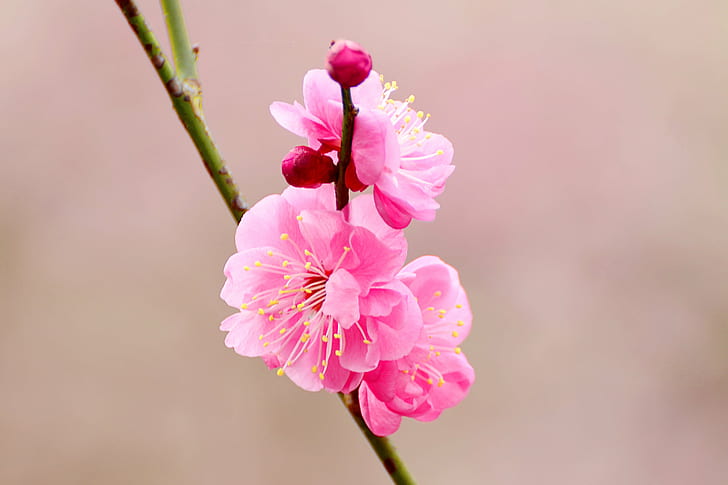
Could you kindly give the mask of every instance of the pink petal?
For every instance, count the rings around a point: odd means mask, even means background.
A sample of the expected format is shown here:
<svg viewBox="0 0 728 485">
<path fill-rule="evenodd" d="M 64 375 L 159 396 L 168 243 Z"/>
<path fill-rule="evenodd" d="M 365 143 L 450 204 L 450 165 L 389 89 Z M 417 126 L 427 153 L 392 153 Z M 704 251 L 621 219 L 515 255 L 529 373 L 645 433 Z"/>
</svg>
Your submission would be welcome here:
<svg viewBox="0 0 728 485">
<path fill-rule="evenodd" d="M 359 330 L 354 327 L 343 330 L 345 341 L 345 348 L 339 359 L 341 366 L 349 370 L 356 372 L 368 372 L 375 369 L 380 360 L 380 352 L 378 346 L 364 343 Z"/>
<path fill-rule="evenodd" d="M 407 145 L 405 152 L 403 149 L 401 167 L 405 169 L 416 170 L 422 170 L 435 166 L 448 165 L 452 163 L 454 152 L 453 145 L 447 138 L 442 135 L 428 132 L 429 138 L 424 137 L 416 144 Z M 411 160 L 411 158 L 417 158 L 426 156 L 429 155 L 434 155 L 421 160 Z M 439 155 L 435 155 L 440 150 L 444 153 Z"/>
<path fill-rule="evenodd" d="M 363 382 L 359 389 L 359 400 L 362 416 L 370 430 L 377 436 L 386 436 L 396 432 L 399 428 L 401 421 L 401 417 L 391 411 L 369 391 L 367 383 Z"/>
<path fill-rule="evenodd" d="M 286 233 L 298 244 L 304 243 L 297 229 L 296 218 L 297 212 L 279 195 L 275 194 L 266 197 L 254 205 L 243 217 L 237 229 L 235 237 L 236 245 L 239 251 L 276 245 L 282 247 L 286 246 L 281 244 L 280 235 Z"/>
<path fill-rule="evenodd" d="M 372 288 L 365 298 L 362 298 L 360 304 L 361 312 L 366 315 L 375 317 L 388 315 L 392 313 L 393 308 L 401 302 L 403 298 L 402 293 L 399 288 L 388 286 L 381 286 Z"/>
<path fill-rule="evenodd" d="M 351 228 L 344 220 L 343 214 L 339 211 L 304 210 L 300 214 L 301 220 L 297 222 L 304 240 L 300 247 L 311 251 L 323 264 L 327 268 L 333 268 L 344 251 L 344 247 L 350 247 L 348 239 Z"/>
<path fill-rule="evenodd" d="M 382 360 L 394 360 L 402 357 L 409 353 L 420 335 L 423 327 L 421 310 L 411 293 L 405 293 L 401 303 L 395 307 L 389 315 L 375 318 L 367 317 L 367 327 L 374 343 L 379 346 Z"/>
<path fill-rule="evenodd" d="M 325 120 L 326 105 L 332 100 L 341 103 L 341 88 L 329 75 L 324 69 L 315 69 L 307 72 L 303 81 L 303 89 L 304 103 L 307 110 L 320 119 Z"/>
<path fill-rule="evenodd" d="M 280 286 L 280 276 L 273 273 L 259 270 L 254 264 L 258 261 L 267 261 L 274 259 L 277 263 L 281 258 L 267 257 L 267 247 L 246 250 L 235 254 L 229 258 L 224 268 L 224 273 L 227 278 L 220 295 L 223 300 L 229 305 L 236 308 L 240 308 L 241 304 L 249 302 L 251 296 L 263 290 Z M 251 309 L 258 308 L 251 305 Z"/>
<path fill-rule="evenodd" d="M 373 185 L 382 174 L 386 161 L 399 160 L 399 147 L 394 129 L 388 117 L 383 113 L 377 110 L 361 110 L 355 119 L 354 134 L 352 142 L 352 160 L 355 166 L 357 176 L 360 181 L 366 185 Z"/>
<path fill-rule="evenodd" d="M 304 210 L 335 210 L 335 201 L 334 186 L 331 184 L 326 184 L 316 189 L 312 189 L 291 187 L 286 188 L 281 195 L 291 206 L 296 208 L 300 212 Z"/>
<path fill-rule="evenodd" d="M 407 254 L 407 241 L 402 230 L 395 229 L 384 221 L 376 209 L 373 196 L 369 194 L 364 194 L 357 197 L 353 198 L 346 208 L 348 219 L 351 224 L 364 227 L 369 230 L 388 247 L 397 252 L 398 256 L 397 261 L 398 266 L 403 265 Z"/>
<path fill-rule="evenodd" d="M 387 224 L 396 229 L 402 229 L 408 226 L 413 218 L 408 213 L 403 210 L 378 187 L 376 185 L 373 193 L 376 207 L 380 215 Z"/>
<path fill-rule="evenodd" d="M 369 286 L 378 281 L 386 281 L 390 279 L 390 275 L 395 273 L 399 268 L 400 254 L 394 249 L 388 247 L 370 231 L 362 227 L 353 227 L 347 246 L 352 248 L 351 252 L 354 257 L 348 257 L 343 260 L 341 267 L 346 269 L 357 279 L 364 294 L 368 292 Z"/>
<path fill-rule="evenodd" d="M 350 273 L 344 269 L 339 269 L 331 274 L 326 284 L 326 298 L 321 309 L 323 313 L 332 316 L 343 328 L 348 328 L 359 319 L 359 295 L 361 291 L 356 279 Z"/>
<path fill-rule="evenodd" d="M 275 102 L 270 105 L 269 110 L 274 119 L 284 128 L 299 136 L 303 137 L 307 136 L 308 129 L 304 121 L 306 119 L 311 119 L 311 115 L 298 103 L 292 105 L 284 102 Z"/>
<path fill-rule="evenodd" d="M 382 98 L 383 86 L 378 73 L 372 70 L 367 78 L 359 85 L 351 89 L 352 99 L 353 103 L 359 108 L 376 109 L 380 103 Z"/>
</svg>

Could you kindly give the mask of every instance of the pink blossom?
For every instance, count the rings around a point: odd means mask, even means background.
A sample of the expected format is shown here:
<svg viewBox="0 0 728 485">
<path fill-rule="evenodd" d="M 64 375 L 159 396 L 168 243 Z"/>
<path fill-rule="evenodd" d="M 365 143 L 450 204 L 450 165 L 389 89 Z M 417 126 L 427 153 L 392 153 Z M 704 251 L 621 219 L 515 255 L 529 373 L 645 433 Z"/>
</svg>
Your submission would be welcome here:
<svg viewBox="0 0 728 485">
<path fill-rule="evenodd" d="M 410 351 L 422 329 L 422 318 L 416 300 L 404 282 L 396 277 L 406 254 L 406 242 L 402 233 L 387 226 L 377 215 L 371 195 L 354 198 L 346 211 L 335 211 L 333 186 L 327 185 L 317 189 L 288 188 L 280 195 L 268 196 L 255 205 L 243 218 L 236 233 L 237 252 L 227 262 L 224 270 L 227 280 L 220 295 L 228 304 L 241 310 L 222 322 L 221 329 L 229 332 L 224 343 L 243 356 L 262 356 L 269 366 L 278 368 L 278 375 L 286 374 L 298 385 L 307 390 L 351 391 L 358 385 L 364 372 L 374 369 L 382 359 L 398 359 Z"/>
<path fill-rule="evenodd" d="M 444 409 L 454 406 L 464 398 L 474 380 L 474 372 L 459 346 L 470 331 L 472 316 L 465 292 L 459 282 L 456 270 L 432 255 L 419 258 L 403 268 L 398 277 L 410 288 L 417 299 L 423 316 L 424 326 L 419 339 L 409 354 L 397 360 L 381 362 L 375 370 L 366 374 L 359 390 L 360 405 L 364 419 L 374 434 L 381 436 L 389 435 L 399 428 L 402 416 L 407 416 L 422 421 L 430 421 L 436 419 Z"/>
<path fill-rule="evenodd" d="M 360 191 L 374 184 L 374 196 L 377 209 L 386 223 L 395 228 L 404 228 L 414 219 L 432 221 L 440 205 L 433 199 L 444 190 L 445 182 L 455 168 L 451 165 L 453 154 L 452 144 L 444 136 L 426 131 L 424 127 L 429 117 L 421 111 L 414 111 L 410 106 L 415 96 L 410 96 L 404 101 L 390 100 L 390 94 L 398 88 L 396 83 L 382 83 L 378 74 L 374 70 L 360 86 L 351 89 L 353 102 L 360 111 L 355 119 L 352 153 L 352 163 L 347 170 L 346 183 L 351 190 Z M 270 107 L 272 115 L 284 128 L 307 139 L 313 149 L 338 150 L 341 144 L 342 109 L 340 87 L 322 70 L 310 70 L 304 78 L 304 105 L 275 102 Z"/>
</svg>

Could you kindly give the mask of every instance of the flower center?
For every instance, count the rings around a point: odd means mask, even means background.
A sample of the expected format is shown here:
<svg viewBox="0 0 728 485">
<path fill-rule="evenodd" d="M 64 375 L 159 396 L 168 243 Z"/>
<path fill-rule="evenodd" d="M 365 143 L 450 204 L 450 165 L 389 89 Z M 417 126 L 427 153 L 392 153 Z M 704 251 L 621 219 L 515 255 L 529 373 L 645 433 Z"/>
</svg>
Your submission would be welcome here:
<svg viewBox="0 0 728 485">
<path fill-rule="evenodd" d="M 332 268 L 327 268 L 323 261 L 308 249 L 301 249 L 285 232 L 279 238 L 290 243 L 290 251 L 267 250 L 265 261 L 256 261 L 252 267 L 245 267 L 244 270 L 267 272 L 266 281 L 271 281 L 271 285 L 251 297 L 249 301 L 241 305 L 241 309 L 255 312 L 267 321 L 258 337 L 263 346 L 278 356 L 281 366 L 277 372 L 282 376 L 286 368 L 292 366 L 305 354 L 315 351 L 316 357 L 310 372 L 318 373 L 320 380 L 324 379 L 332 354 L 338 358 L 345 350 L 345 340 L 343 330 L 337 321 L 320 311 L 326 298 L 326 285 L 330 276 L 337 270 L 345 259 L 351 248 L 343 246 L 340 258 Z M 362 329 L 363 341 L 369 342 Z M 271 274 L 281 278 L 270 278 Z"/>
</svg>

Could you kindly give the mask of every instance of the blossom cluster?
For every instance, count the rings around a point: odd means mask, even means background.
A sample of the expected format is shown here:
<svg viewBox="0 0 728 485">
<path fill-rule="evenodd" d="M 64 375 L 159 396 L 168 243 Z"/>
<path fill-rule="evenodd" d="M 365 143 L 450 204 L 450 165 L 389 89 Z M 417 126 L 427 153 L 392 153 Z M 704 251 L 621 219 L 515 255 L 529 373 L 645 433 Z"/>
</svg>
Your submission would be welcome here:
<svg viewBox="0 0 728 485">
<path fill-rule="evenodd" d="M 446 180 L 452 172 L 453 145 L 443 136 L 424 129 L 429 116 L 412 108 L 413 95 L 400 102 L 391 98 L 398 84 L 383 82 L 365 51 L 349 40 L 332 44 L 326 70 L 310 70 L 303 79 L 303 104 L 272 103 L 271 114 L 284 128 L 307 139 L 307 146 L 295 147 L 282 162 L 282 171 L 291 188 L 262 199 L 242 218 L 235 236 L 237 251 L 224 266 L 226 281 L 220 296 L 239 311 L 222 321 L 221 329 L 227 332 L 225 344 L 244 356 L 261 357 L 266 364 L 307 391 L 358 392 L 362 416 L 374 434 L 389 435 L 398 429 L 403 416 L 429 422 L 465 398 L 475 375 L 460 346 L 470 330 L 472 314 L 456 270 L 433 256 L 420 257 L 406 265 L 407 243 L 403 230 L 414 219 L 432 221 L 439 206 L 435 199 L 444 189 Z M 342 88 L 349 90 L 357 111 L 354 120 L 350 162 L 343 175 L 337 175 L 343 134 Z M 372 186 L 372 193 L 355 196 L 342 210 L 336 210 L 335 184 L 345 184 L 347 189 L 359 193 Z"/>
</svg>

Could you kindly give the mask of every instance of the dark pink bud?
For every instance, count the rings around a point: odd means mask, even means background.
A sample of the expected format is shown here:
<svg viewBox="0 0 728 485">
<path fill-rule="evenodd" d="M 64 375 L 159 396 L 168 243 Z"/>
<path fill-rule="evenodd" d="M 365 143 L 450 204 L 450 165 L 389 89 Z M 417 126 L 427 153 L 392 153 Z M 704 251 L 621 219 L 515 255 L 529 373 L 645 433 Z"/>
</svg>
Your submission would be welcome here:
<svg viewBox="0 0 728 485">
<path fill-rule="evenodd" d="M 285 156 L 282 162 L 282 173 L 288 184 L 296 187 L 311 188 L 319 187 L 323 183 L 335 182 L 337 174 L 337 169 L 331 158 L 307 146 L 296 146 Z"/>
<path fill-rule="evenodd" d="M 372 67 L 372 57 L 358 43 L 348 40 L 337 40 L 332 42 L 326 60 L 326 68 L 330 76 L 341 85 L 346 88 L 354 87 L 360 84 L 368 77 Z"/>
</svg>

